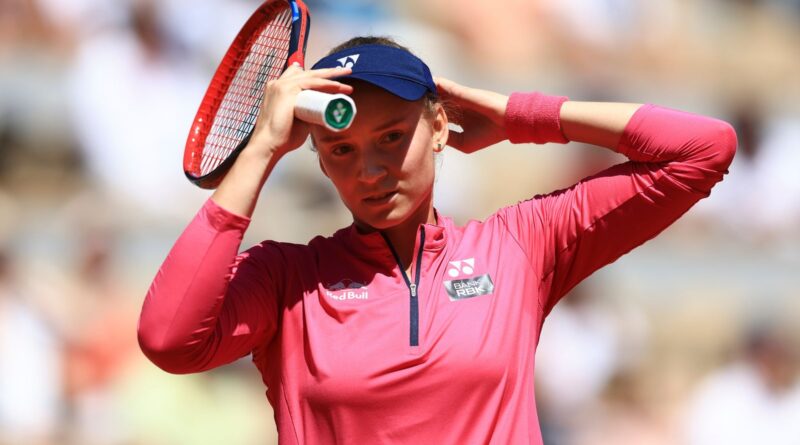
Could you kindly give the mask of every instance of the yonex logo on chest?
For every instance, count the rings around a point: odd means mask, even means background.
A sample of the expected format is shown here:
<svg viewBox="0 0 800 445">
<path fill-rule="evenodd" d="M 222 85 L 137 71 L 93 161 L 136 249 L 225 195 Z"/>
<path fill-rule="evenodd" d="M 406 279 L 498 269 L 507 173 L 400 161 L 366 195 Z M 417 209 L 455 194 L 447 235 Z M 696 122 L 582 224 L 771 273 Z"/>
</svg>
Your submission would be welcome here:
<svg viewBox="0 0 800 445">
<path fill-rule="evenodd" d="M 475 258 L 467 258 L 469 259 L 453 261 L 449 262 L 450 266 L 448 269 L 448 275 L 453 278 L 455 278 L 462 274 L 466 275 L 470 275 L 474 272 L 475 262 Z"/>
</svg>

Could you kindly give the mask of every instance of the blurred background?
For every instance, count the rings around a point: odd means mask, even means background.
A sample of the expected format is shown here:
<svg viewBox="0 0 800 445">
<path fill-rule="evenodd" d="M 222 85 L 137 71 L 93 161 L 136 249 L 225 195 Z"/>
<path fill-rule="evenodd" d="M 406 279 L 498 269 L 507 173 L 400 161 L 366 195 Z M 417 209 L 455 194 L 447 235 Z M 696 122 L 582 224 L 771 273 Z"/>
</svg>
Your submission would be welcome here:
<svg viewBox="0 0 800 445">
<path fill-rule="evenodd" d="M 657 238 L 584 281 L 547 319 L 537 357 L 537 398 L 546 444 L 800 444 L 800 322 L 800 32 L 800 0 L 511 0 L 499 3 L 486 0 L 307 0 L 314 19 L 307 58 L 313 62 L 337 43 L 358 34 L 388 35 L 411 47 L 438 74 L 465 84 L 501 92 L 537 90 L 578 100 L 649 102 L 721 118 L 734 124 L 741 142 L 729 176 L 689 213 Z M 204 90 L 222 54 L 258 2 L 247 0 L 0 0 L 0 445 L 153 445 L 210 444 L 249 445 L 277 443 L 273 417 L 258 373 L 248 359 L 202 375 L 174 376 L 158 370 L 143 357 L 136 342 L 136 321 L 147 288 L 173 242 L 210 194 L 184 180 L 181 163 L 185 137 Z M 623 159 L 607 150 L 573 143 L 563 146 L 498 146 L 469 156 L 447 149 L 436 184 L 435 206 L 459 222 L 486 217 L 502 206 L 573 184 L 577 180 Z M 306 148 L 282 160 L 263 192 L 242 249 L 267 238 L 302 243 L 350 223 L 350 217 Z"/>
</svg>

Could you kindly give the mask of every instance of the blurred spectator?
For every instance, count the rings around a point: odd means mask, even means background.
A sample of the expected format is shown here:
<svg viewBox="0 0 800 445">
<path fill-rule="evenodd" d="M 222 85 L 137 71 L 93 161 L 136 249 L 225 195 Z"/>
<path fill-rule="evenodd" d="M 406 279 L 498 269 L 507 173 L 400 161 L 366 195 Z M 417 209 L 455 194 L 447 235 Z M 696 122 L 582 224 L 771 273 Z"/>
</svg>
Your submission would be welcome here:
<svg viewBox="0 0 800 445">
<path fill-rule="evenodd" d="M 57 333 L 20 287 L 17 281 L 17 273 L 11 253 L 0 245 L 0 443 L 28 444 L 33 445 L 50 443 L 61 433 L 62 383 L 62 349 Z"/>
<path fill-rule="evenodd" d="M 102 29 L 110 26 L 117 25 L 124 22 L 128 5 L 134 0 L 119 0 L 115 1 L 99 0 L 71 0 L 67 1 L 57 0 L 24 0 L 38 7 L 48 22 L 48 26 L 59 32 L 71 34 L 77 39 L 85 37 L 97 32 Z"/>
<path fill-rule="evenodd" d="M 119 377 L 112 394 L 119 407 L 124 410 L 125 424 L 138 444 L 147 445 L 273 445 L 278 443 L 273 414 L 264 392 L 264 388 L 257 371 L 251 364 L 243 361 L 241 366 L 233 365 L 226 369 L 193 375 L 170 375 L 160 370 L 143 358 L 131 365 Z"/>
<path fill-rule="evenodd" d="M 649 3 L 659 4 L 664 2 L 650 2 L 645 3 L 629 0 L 563 0 L 558 2 L 547 2 L 541 7 L 548 11 L 550 19 L 557 21 L 560 29 L 569 31 L 569 37 L 583 44 L 590 45 L 596 50 L 610 51 L 621 45 L 627 45 L 633 43 L 631 36 L 643 22 L 643 12 L 650 8 Z"/>
<path fill-rule="evenodd" d="M 469 60 L 471 71 L 482 71 L 505 75 L 522 75 L 532 66 L 541 65 L 542 56 L 547 49 L 542 46 L 544 34 L 540 28 L 539 2 L 519 1 L 506 2 L 501 5 L 482 1 L 461 1 L 443 0 L 415 1 L 403 2 L 403 6 L 419 17 L 426 19 L 437 27 L 445 30 L 460 43 L 461 56 Z"/>
<path fill-rule="evenodd" d="M 136 313 L 138 306 L 135 300 L 121 285 L 121 277 L 116 276 L 112 263 L 115 245 L 113 233 L 91 227 L 80 238 L 78 255 L 73 273 L 69 276 L 74 281 L 64 288 L 72 290 L 66 296 L 70 302 L 70 313 L 63 333 L 67 347 L 65 362 L 65 391 L 69 406 L 70 422 L 75 442 L 88 445 L 124 443 L 133 433 L 125 428 L 123 410 L 111 390 L 119 377 L 139 354 L 138 346 L 135 340 Z"/>
<path fill-rule="evenodd" d="M 92 178 L 111 201 L 130 203 L 133 207 L 165 216 L 185 217 L 186 213 L 197 210 L 207 194 L 192 186 L 183 176 L 182 159 L 186 136 L 208 80 L 176 53 L 170 53 L 171 43 L 159 22 L 154 1 L 142 0 L 133 3 L 130 12 L 130 29 L 113 29 L 88 38 L 81 44 L 71 75 L 71 93 L 75 122 Z"/>
<path fill-rule="evenodd" d="M 800 381 L 797 374 L 797 352 L 794 344 L 789 342 L 772 327 L 760 327 L 749 334 L 740 360 L 722 368 L 706 378 L 697 388 L 688 405 L 685 429 L 687 445 L 713 445 L 762 444 L 779 445 L 800 443 Z"/>
<path fill-rule="evenodd" d="M 40 166 L 61 168 L 60 163 L 67 164 L 74 158 L 73 132 L 66 115 L 67 99 L 64 89 L 63 75 L 69 54 L 66 35 L 54 31 L 32 0 L 7 0 L 0 3 L 0 151 L 0 180 L 6 182 L 5 186 L 19 186 L 21 182 L 30 183 L 30 176 L 21 172 L 28 162 L 38 162 Z"/>
<path fill-rule="evenodd" d="M 768 4 L 775 8 L 779 9 L 780 12 L 788 12 L 796 15 L 795 20 L 800 16 L 800 1 L 796 0 L 765 0 L 767 4 Z"/>
<path fill-rule="evenodd" d="M 652 381 L 649 377 L 653 374 L 652 370 L 639 368 L 626 370 L 616 375 L 609 383 L 601 399 L 592 408 L 575 426 L 568 439 L 564 443 L 572 445 L 598 445 L 612 443 L 616 445 L 675 445 L 677 439 L 669 406 L 653 396 Z"/>
<path fill-rule="evenodd" d="M 590 280 L 573 289 L 555 308 L 545 321 L 536 355 L 536 379 L 537 401 L 542 413 L 544 432 L 555 443 L 561 442 L 575 426 L 574 422 L 577 416 L 588 411 L 598 399 L 614 375 L 637 361 L 645 340 L 647 324 L 632 308 L 613 307 L 600 293 L 595 280 Z"/>
<path fill-rule="evenodd" d="M 371 0 L 309 0 L 305 2 L 309 8 L 314 14 L 319 13 L 343 16 L 350 20 L 354 19 L 366 21 L 375 21 L 383 19 L 387 13 L 387 5 L 383 2 L 378 2 Z"/>
<path fill-rule="evenodd" d="M 740 238 L 752 242 L 770 241 L 779 243 L 787 236 L 796 236 L 800 227 L 800 175 L 795 171 L 800 162 L 800 152 L 796 149 L 800 144 L 800 118 L 789 116 L 776 116 L 768 111 L 765 104 L 752 97 L 734 107 L 731 121 L 736 129 L 739 140 L 737 155 L 729 169 L 730 173 L 712 194 L 711 198 L 700 202 L 695 212 L 697 217 L 714 218 L 709 223 L 718 227 L 722 226 Z"/>
</svg>

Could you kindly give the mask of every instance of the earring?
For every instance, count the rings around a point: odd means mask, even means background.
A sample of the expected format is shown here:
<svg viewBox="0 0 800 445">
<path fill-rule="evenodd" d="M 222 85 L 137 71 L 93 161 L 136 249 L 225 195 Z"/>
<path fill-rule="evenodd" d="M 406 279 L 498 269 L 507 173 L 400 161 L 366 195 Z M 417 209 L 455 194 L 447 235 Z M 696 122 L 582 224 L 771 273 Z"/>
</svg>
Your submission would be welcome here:
<svg viewBox="0 0 800 445">
<path fill-rule="evenodd" d="M 438 143 L 436 148 L 435 151 L 437 152 L 441 152 L 443 148 L 443 145 L 440 143 Z"/>
</svg>

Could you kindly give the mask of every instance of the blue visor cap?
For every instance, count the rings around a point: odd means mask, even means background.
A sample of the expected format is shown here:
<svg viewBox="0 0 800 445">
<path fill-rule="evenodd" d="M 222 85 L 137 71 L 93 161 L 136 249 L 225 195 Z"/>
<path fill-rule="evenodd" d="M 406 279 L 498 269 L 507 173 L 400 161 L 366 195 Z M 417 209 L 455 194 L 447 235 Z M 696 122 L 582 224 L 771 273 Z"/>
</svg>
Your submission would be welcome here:
<svg viewBox="0 0 800 445">
<path fill-rule="evenodd" d="M 421 60 L 407 51 L 401 49 L 379 44 L 368 44 L 354 47 L 334 53 L 323 58 L 313 65 L 312 69 L 343 67 L 350 67 L 353 71 L 349 75 L 337 77 L 336 80 L 349 79 L 358 79 L 368 82 L 389 92 L 403 99 L 411 101 L 418 100 L 429 91 L 436 95 L 437 90 L 428 66 Z"/>
</svg>

